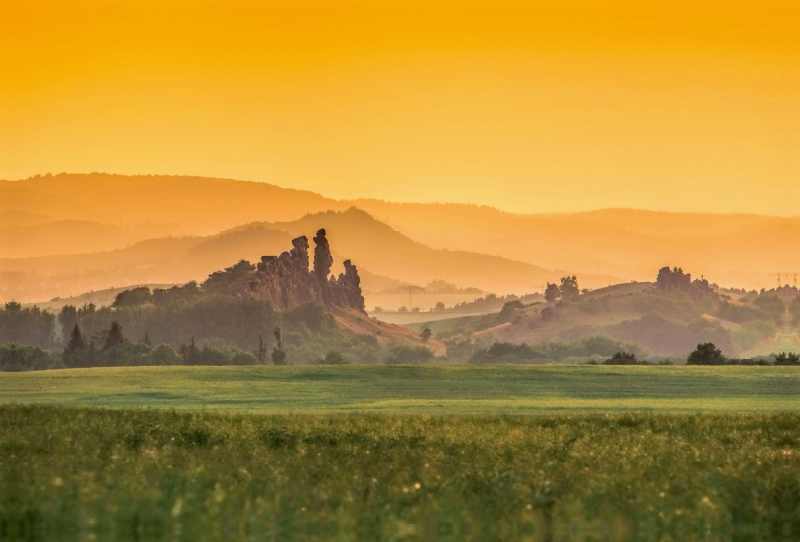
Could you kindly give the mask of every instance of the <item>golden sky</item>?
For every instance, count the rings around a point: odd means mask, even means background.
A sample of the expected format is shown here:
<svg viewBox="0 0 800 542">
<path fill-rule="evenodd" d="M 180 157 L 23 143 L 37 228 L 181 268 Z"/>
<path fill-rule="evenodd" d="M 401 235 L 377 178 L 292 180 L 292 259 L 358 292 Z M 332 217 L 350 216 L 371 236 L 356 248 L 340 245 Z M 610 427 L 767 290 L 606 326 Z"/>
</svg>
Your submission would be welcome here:
<svg viewBox="0 0 800 542">
<path fill-rule="evenodd" d="M 341 198 L 371 197 L 402 201 L 454 201 L 484 203 L 517 212 L 552 212 L 619 206 L 675 210 L 744 211 L 800 215 L 800 5 L 798 1 L 639 0 L 347 1 L 0 0 L 0 179 L 17 179 L 45 171 L 190 174 L 263 181 Z"/>
</svg>

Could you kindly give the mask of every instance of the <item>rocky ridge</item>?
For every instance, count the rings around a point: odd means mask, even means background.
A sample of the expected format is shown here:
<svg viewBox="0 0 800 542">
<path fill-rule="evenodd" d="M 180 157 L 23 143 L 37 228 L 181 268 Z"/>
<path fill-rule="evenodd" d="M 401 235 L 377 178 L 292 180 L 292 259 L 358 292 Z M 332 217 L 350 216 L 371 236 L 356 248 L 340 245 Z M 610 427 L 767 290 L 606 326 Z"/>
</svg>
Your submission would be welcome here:
<svg viewBox="0 0 800 542">
<path fill-rule="evenodd" d="M 360 280 L 356 266 L 349 260 L 342 262 L 346 271 L 337 277 L 329 274 L 333 261 L 325 229 L 319 229 L 313 239 L 315 243 L 313 268 L 309 271 L 309 244 L 306 235 L 292 239 L 293 249 L 278 256 L 263 256 L 252 279 L 242 289 L 238 294 L 269 300 L 277 310 L 289 309 L 309 301 L 319 301 L 330 310 L 336 308 L 351 308 L 365 313 L 364 299 L 361 291 Z"/>
</svg>

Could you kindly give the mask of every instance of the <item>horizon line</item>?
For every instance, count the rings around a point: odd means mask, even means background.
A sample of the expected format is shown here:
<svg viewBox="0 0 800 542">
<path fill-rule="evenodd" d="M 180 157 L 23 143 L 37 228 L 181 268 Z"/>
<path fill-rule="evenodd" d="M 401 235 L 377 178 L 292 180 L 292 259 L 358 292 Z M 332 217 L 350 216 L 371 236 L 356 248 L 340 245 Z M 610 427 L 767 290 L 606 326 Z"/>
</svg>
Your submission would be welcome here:
<svg viewBox="0 0 800 542">
<path fill-rule="evenodd" d="M 57 173 L 33 174 L 25 178 L 15 179 L 4 179 L 0 178 L 0 182 L 17 183 L 66 176 L 81 176 L 102 175 L 122 177 L 167 177 L 188 179 L 192 178 L 234 182 L 239 183 L 252 183 L 269 186 L 283 190 L 307 193 L 333 202 L 344 203 L 354 203 L 360 201 L 371 201 L 399 205 L 425 205 L 464 206 L 489 209 L 505 214 L 519 216 L 549 216 L 586 214 L 607 211 L 619 211 L 667 214 L 731 216 L 738 215 L 788 219 L 800 218 L 800 214 L 768 214 L 750 211 L 737 210 L 721 211 L 701 211 L 621 206 L 606 206 L 587 208 L 580 210 L 542 211 L 518 212 L 487 204 L 463 201 L 417 200 L 400 201 L 366 196 L 351 198 L 338 198 L 327 196 L 322 193 L 307 189 L 284 186 L 271 181 L 265 181 L 212 176 L 185 174 L 151 173 L 141 173 L 129 174 L 94 171 L 90 172 L 69 172 L 64 171 Z"/>
</svg>

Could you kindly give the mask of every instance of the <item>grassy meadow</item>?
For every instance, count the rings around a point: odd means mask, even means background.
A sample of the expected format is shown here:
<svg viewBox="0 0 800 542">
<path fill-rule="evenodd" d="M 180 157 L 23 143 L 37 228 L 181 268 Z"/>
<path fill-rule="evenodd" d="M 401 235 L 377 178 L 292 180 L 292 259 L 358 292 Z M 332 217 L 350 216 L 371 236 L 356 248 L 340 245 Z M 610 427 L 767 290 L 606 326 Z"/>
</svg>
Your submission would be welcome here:
<svg viewBox="0 0 800 542">
<path fill-rule="evenodd" d="M 270 413 L 378 412 L 452 414 L 618 411 L 643 410 L 700 412 L 775 411 L 800 411 L 800 370 L 790 367 L 707 367 L 669 366 L 643 367 L 490 365 L 486 366 L 438 366 L 157 367 L 97 368 L 0 374 L 0 403 L 30 403 L 72 406 L 128 407 L 158 407 Z"/>
<path fill-rule="evenodd" d="M 648 367 L 460 366 L 290 367 L 135 367 L 8 373 L 0 374 L 0 540 L 93 541 L 497 540 L 562 541 L 754 541 L 796 540 L 800 535 L 800 370 L 782 367 Z"/>
<path fill-rule="evenodd" d="M 796 540 L 800 532 L 800 414 L 673 414 L 657 413 L 451 416 L 390 414 L 262 415 L 161 410 L 65 408 L 46 406 L 1 406 L 0 411 L 0 536 L 3 540 L 116 541 L 410 540 L 651 541 L 751 541 Z"/>
</svg>

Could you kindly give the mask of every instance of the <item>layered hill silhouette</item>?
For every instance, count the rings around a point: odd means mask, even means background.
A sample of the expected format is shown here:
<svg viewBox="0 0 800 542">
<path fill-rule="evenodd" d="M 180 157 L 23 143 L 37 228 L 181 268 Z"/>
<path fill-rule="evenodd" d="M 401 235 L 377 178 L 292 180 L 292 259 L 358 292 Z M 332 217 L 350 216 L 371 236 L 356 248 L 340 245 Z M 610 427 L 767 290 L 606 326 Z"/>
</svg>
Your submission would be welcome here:
<svg viewBox="0 0 800 542">
<path fill-rule="evenodd" d="M 433 249 L 406 237 L 360 210 L 353 208 L 340 212 L 330 211 L 308 215 L 296 221 L 271 223 L 251 223 L 210 236 L 185 236 L 142 241 L 124 249 L 87 254 L 8 259 L 0 259 L 4 297 L 28 301 L 49 299 L 56 296 L 64 297 L 92 290 L 146 283 L 176 283 L 203 279 L 211 272 L 232 265 L 242 258 L 256 263 L 264 255 L 276 255 L 290 248 L 292 238 L 325 228 L 334 250 L 335 263 L 332 272 L 339 273 L 343 259 L 351 259 L 364 273 L 365 289 L 370 290 L 370 278 L 376 275 L 400 281 L 421 284 L 443 278 L 460 286 L 475 286 L 483 290 L 501 292 L 532 291 L 544 282 L 556 280 L 564 271 L 547 269 L 510 259 L 471 252 Z M 587 275 L 581 278 L 586 285 L 603 285 L 620 281 L 616 277 Z"/>
<path fill-rule="evenodd" d="M 100 173 L 86 174 L 61 174 L 53 176 L 39 176 L 20 181 L 0 181 L 0 216 L 10 212 L 43 215 L 51 220 L 84 220 L 120 226 L 147 223 L 179 224 L 187 234 L 207 235 L 245 223 L 260 220 L 294 220 L 306 214 L 332 209 L 346 209 L 350 205 L 326 198 L 312 192 L 282 188 L 265 183 L 201 177 L 156 175 L 129 176 Z"/>
<path fill-rule="evenodd" d="M 405 204 L 374 200 L 336 201 L 308 191 L 286 189 L 264 183 L 186 176 L 126 176 L 95 173 L 40 176 L 20 181 L 0 181 L 0 257 L 27 257 L 54 254 L 73 254 L 120 249 L 139 240 L 180 234 L 202 237 L 250 223 L 283 223 L 297 221 L 307 214 L 343 210 L 356 206 L 410 240 L 431 248 L 496 256 L 546 269 L 563 269 L 573 274 L 606 274 L 630 280 L 647 280 L 654 269 L 672 261 L 694 270 L 697 275 L 713 276 L 719 284 L 755 288 L 773 284 L 768 273 L 800 272 L 800 252 L 793 249 L 800 234 L 800 217 L 777 217 L 743 214 L 674 213 L 623 209 L 608 209 L 583 213 L 544 215 L 517 215 L 484 206 L 453 204 Z"/>
<path fill-rule="evenodd" d="M 370 272 L 418 284 L 424 284 L 441 277 L 460 286 L 474 286 L 486 291 L 501 292 L 532 291 L 546 281 L 553 281 L 564 274 L 565 270 L 550 270 L 520 261 L 463 250 L 433 249 L 409 238 L 357 208 L 351 208 L 342 212 L 330 211 L 308 215 L 296 221 L 258 224 L 263 227 L 288 232 L 295 236 L 324 227 L 333 246 L 340 256 L 349 258 Z M 594 287 L 620 281 L 618 277 L 598 275 L 583 276 L 583 282 Z M 250 224 L 242 228 L 251 228 L 258 225 Z"/>
<path fill-rule="evenodd" d="M 407 204 L 358 199 L 354 204 L 413 239 L 418 239 L 435 248 L 466 249 L 531 262 L 548 268 L 557 267 L 569 269 L 577 273 L 606 273 L 637 280 L 648 280 L 653 270 L 669 262 L 679 262 L 685 267 L 694 269 L 697 275 L 713 276 L 721 284 L 741 287 L 758 288 L 773 284 L 767 276 L 774 272 L 800 271 L 800 252 L 792 249 L 800 238 L 800 217 L 778 217 L 743 214 L 674 213 L 626 209 L 607 209 L 583 213 L 544 215 L 514 215 L 484 206 L 449 204 Z"/>
<path fill-rule="evenodd" d="M 82 220 L 58 220 L 35 223 L 19 224 L 11 222 L 0 222 L 0 240 L 2 240 L 2 257 L 26 257 L 59 254 L 77 254 L 100 251 L 111 250 L 149 239 L 182 234 L 182 228 L 174 224 L 150 223 L 137 224 L 133 226 L 119 226 Z"/>
</svg>

